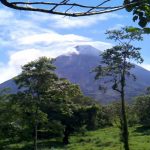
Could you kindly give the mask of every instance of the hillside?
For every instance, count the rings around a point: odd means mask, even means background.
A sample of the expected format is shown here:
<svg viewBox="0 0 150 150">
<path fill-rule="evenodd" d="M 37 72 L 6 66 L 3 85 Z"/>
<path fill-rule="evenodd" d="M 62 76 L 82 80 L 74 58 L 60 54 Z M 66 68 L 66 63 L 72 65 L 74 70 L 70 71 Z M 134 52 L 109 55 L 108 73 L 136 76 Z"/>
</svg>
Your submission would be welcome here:
<svg viewBox="0 0 150 150">
<path fill-rule="evenodd" d="M 73 53 L 72 55 L 66 56 L 59 56 L 56 61 L 55 64 L 57 67 L 57 73 L 60 77 L 64 77 L 68 79 L 74 83 L 79 84 L 84 94 L 92 97 L 102 102 L 102 103 L 106 103 L 110 101 L 118 99 L 118 93 L 116 93 L 109 87 L 106 93 L 104 93 L 98 90 L 98 85 L 99 82 L 94 80 L 95 75 L 92 71 L 93 68 L 98 65 L 100 61 L 100 57 L 99 56 L 102 52 L 90 46 L 85 45 L 83 46 L 77 46 L 76 49 L 78 53 Z M 127 94 L 126 99 L 130 99 L 135 96 L 142 94 L 145 90 L 150 84 L 150 72 L 141 67 L 137 66 L 135 66 L 135 68 L 131 71 L 136 75 L 137 79 L 136 81 L 132 81 L 131 79 L 128 79 L 127 84 L 127 88 L 126 86 L 127 91 L 126 96 Z"/>
</svg>

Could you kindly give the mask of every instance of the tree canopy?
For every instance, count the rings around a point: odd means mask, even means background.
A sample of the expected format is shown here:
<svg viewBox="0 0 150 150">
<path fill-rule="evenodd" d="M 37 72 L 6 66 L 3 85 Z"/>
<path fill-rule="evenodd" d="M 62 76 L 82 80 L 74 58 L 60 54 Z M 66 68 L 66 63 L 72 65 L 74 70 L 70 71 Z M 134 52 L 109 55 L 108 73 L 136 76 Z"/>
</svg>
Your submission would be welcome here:
<svg viewBox="0 0 150 150">
<path fill-rule="evenodd" d="M 139 124 L 140 123 L 145 126 L 149 127 L 150 125 L 150 95 L 144 95 L 142 96 L 136 97 L 135 100 L 134 105 L 134 109 L 137 114 L 139 120 Z"/>
<path fill-rule="evenodd" d="M 87 129 L 93 129 L 97 126 L 96 121 L 97 123 L 97 115 L 100 107 L 95 102 L 88 98 L 84 98 L 80 90 L 79 86 L 71 83 L 67 80 L 63 78 L 59 78 L 55 73 L 55 66 L 53 66 L 53 59 L 49 59 L 45 57 L 40 58 L 30 62 L 22 67 L 22 73 L 16 77 L 15 80 L 20 89 L 17 94 L 13 94 L 12 98 L 15 102 L 15 106 L 18 117 L 19 123 L 16 123 L 20 128 L 22 130 L 23 136 L 29 139 L 33 137 L 34 149 L 37 150 L 38 145 L 38 141 L 40 133 L 44 131 L 49 135 L 50 135 L 49 131 L 53 129 L 52 134 L 58 134 L 63 136 L 63 144 L 69 144 L 69 138 L 70 134 L 82 127 L 87 125 Z M 3 105 L 0 105 L 0 111 L 3 111 Z M 92 104 L 89 106 L 87 105 Z"/>
<path fill-rule="evenodd" d="M 135 76 L 131 73 L 131 69 L 135 67 L 134 66 L 132 62 L 131 64 L 131 60 L 141 64 L 143 60 L 139 53 L 140 48 L 132 46 L 130 42 L 137 40 L 142 40 L 141 34 L 139 31 L 135 32 L 128 32 L 128 28 L 126 27 L 119 30 L 115 30 L 107 31 L 106 34 L 108 35 L 108 39 L 114 40 L 114 41 L 118 42 L 118 45 L 104 51 L 101 55 L 101 64 L 95 68 L 96 75 L 95 79 L 103 79 L 102 82 L 108 86 L 106 83 L 111 81 L 112 85 L 112 89 L 116 91 L 120 94 L 121 104 L 120 114 L 121 134 L 122 135 L 121 140 L 123 141 L 125 150 L 129 150 L 128 135 L 128 126 L 126 114 L 125 101 L 125 93 L 126 81 L 127 77 L 131 77 L 135 78 Z M 100 83 L 100 88 L 103 88 L 103 85 L 101 86 L 102 83 Z"/>
</svg>

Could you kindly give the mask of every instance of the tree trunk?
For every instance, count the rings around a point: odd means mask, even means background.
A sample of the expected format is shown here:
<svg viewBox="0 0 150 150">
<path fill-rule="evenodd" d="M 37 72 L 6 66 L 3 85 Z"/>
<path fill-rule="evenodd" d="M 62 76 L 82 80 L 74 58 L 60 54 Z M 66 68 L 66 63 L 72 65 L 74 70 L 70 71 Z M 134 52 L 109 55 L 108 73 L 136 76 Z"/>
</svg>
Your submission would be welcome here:
<svg viewBox="0 0 150 150">
<path fill-rule="evenodd" d="M 129 139 L 128 126 L 126 113 L 125 102 L 125 95 L 124 91 L 125 83 L 125 70 L 124 68 L 121 80 L 121 118 L 122 124 L 121 122 L 121 127 L 122 133 L 121 131 L 122 137 L 122 139 L 124 144 L 124 148 L 125 150 L 129 150 Z"/>
<path fill-rule="evenodd" d="M 124 149 L 127 150 L 129 150 L 129 143 L 128 142 L 129 138 L 128 127 L 126 113 L 125 108 L 124 93 L 124 91 L 121 95 L 121 99 L 122 109 L 121 111 L 122 115 L 122 121 L 121 126 L 122 124 L 121 130 L 122 128 L 122 137 L 124 145 Z"/>
<path fill-rule="evenodd" d="M 37 150 L 37 143 L 38 135 L 37 131 L 38 127 L 38 109 L 39 111 L 38 103 L 36 103 L 37 107 L 36 105 L 35 118 L 34 132 L 34 150 Z M 39 103 L 40 101 L 40 97 L 38 93 L 37 94 Z"/>
<path fill-rule="evenodd" d="M 70 132 L 69 131 L 69 127 L 66 126 L 64 131 L 63 144 L 67 145 L 68 143 L 69 145 L 69 136 Z"/>
</svg>

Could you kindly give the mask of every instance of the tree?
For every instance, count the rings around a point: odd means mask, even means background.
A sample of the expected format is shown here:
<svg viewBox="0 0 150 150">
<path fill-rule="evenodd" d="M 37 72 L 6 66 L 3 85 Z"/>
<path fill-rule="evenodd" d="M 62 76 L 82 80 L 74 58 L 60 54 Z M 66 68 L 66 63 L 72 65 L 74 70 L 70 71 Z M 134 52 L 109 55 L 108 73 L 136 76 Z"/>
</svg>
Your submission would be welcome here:
<svg viewBox="0 0 150 150">
<path fill-rule="evenodd" d="M 31 125 L 34 129 L 34 149 L 37 150 L 37 137 L 38 139 L 37 131 L 40 123 L 47 121 L 47 114 L 40 110 L 41 104 L 45 102 L 43 98 L 43 97 L 46 93 L 48 91 L 49 87 L 54 88 L 55 83 L 58 79 L 58 78 L 54 72 L 55 68 L 52 64 L 53 60 L 49 59 L 45 57 L 43 57 L 35 61 L 33 61 L 27 64 L 22 67 L 22 73 L 14 79 L 19 87 L 22 91 L 18 93 L 16 99 L 18 99 L 21 112 L 22 112 L 23 119 L 30 123 Z"/>
<path fill-rule="evenodd" d="M 63 142 L 64 144 L 68 144 L 69 142 L 69 137 L 71 133 L 76 129 L 74 128 L 79 128 L 81 125 L 81 123 L 77 122 L 77 118 L 76 114 L 79 112 L 80 106 L 72 101 L 72 99 L 78 96 L 82 95 L 80 89 L 78 85 L 73 84 L 68 81 L 64 79 L 60 79 L 55 85 L 55 88 L 49 90 L 45 98 L 48 101 L 49 105 L 45 105 L 44 108 L 48 114 L 49 122 L 53 121 L 60 122 L 64 128 L 63 135 Z"/>
<path fill-rule="evenodd" d="M 100 103 L 93 99 L 89 97 L 81 96 L 79 97 L 75 97 L 73 100 L 74 103 L 80 105 L 81 109 L 80 113 L 81 111 L 80 116 L 78 115 L 80 119 L 81 120 L 85 121 L 84 122 L 83 124 L 85 125 L 87 130 L 94 130 L 98 128 L 103 128 L 103 127 L 112 125 L 112 119 L 111 121 L 112 115 L 112 111 L 110 107 L 107 106 L 109 105 L 104 106 L 100 104 Z"/>
<path fill-rule="evenodd" d="M 145 126 L 150 127 L 150 95 L 146 95 L 144 96 L 140 96 L 135 98 L 135 101 L 133 107 L 134 105 L 134 109 L 138 117 L 139 121 L 139 123 L 140 123 Z"/>
<path fill-rule="evenodd" d="M 118 44 L 118 45 L 104 51 L 101 56 L 102 57 L 101 64 L 94 69 L 96 73 L 95 79 L 100 79 L 100 90 L 101 89 L 105 87 L 101 85 L 106 84 L 110 81 L 112 85 L 112 89 L 120 94 L 121 104 L 121 116 L 120 120 L 121 126 L 121 131 L 122 139 L 124 144 L 124 148 L 125 150 L 129 150 L 128 135 L 128 127 L 126 114 L 125 103 L 125 95 L 126 79 L 130 77 L 134 77 L 132 78 L 135 79 L 135 77 L 130 71 L 133 67 L 134 69 L 134 64 L 130 62 L 132 61 L 130 60 L 137 62 L 137 63 L 141 63 L 144 61 L 141 57 L 139 52 L 140 48 L 132 46 L 130 42 L 137 40 L 142 40 L 141 33 L 139 32 L 128 32 L 128 28 L 126 27 L 119 30 L 115 30 L 107 31 L 106 34 L 108 35 L 108 39 L 114 40 L 119 43 Z"/>
<path fill-rule="evenodd" d="M 1 134 L 0 139 L 2 136 L 2 138 L 6 136 L 7 138 L 10 137 L 12 132 L 11 131 L 12 127 L 11 129 L 11 124 L 13 121 L 13 116 L 11 116 L 9 115 L 13 112 L 12 111 L 10 103 L 10 96 L 3 91 L 0 91 L 0 136 Z M 8 135 L 5 133 L 9 131 Z"/>
<path fill-rule="evenodd" d="M 76 115 L 79 109 L 79 105 L 75 105 L 72 100 L 74 97 L 82 95 L 79 86 L 71 83 L 65 79 L 61 78 L 58 78 L 54 72 L 55 68 L 52 64 L 53 60 L 43 57 L 35 61 L 30 62 L 22 67 L 22 72 L 15 80 L 19 87 L 22 91 L 18 92 L 14 99 L 17 99 L 20 110 L 21 121 L 24 127 L 23 128 L 31 129 L 34 128 L 34 149 L 37 150 L 38 131 L 43 124 L 43 127 L 47 125 L 52 126 L 55 124 L 61 126 L 60 129 L 64 129 L 64 135 L 63 140 L 64 144 L 68 144 L 69 140 L 69 136 L 73 129 L 80 127 L 79 123 L 75 121 Z"/>
<path fill-rule="evenodd" d="M 112 121 L 111 119 L 113 125 L 118 126 L 116 127 L 121 128 L 120 120 L 121 116 L 121 103 L 118 101 L 116 101 L 114 102 L 109 105 L 108 104 L 110 111 L 111 112 L 109 112 L 111 116 L 111 117 Z M 136 113 L 135 112 L 134 108 L 132 104 L 128 104 L 126 103 L 125 107 L 126 113 L 128 120 L 128 125 L 131 126 L 132 126 L 138 123 L 138 118 Z"/>
<path fill-rule="evenodd" d="M 48 114 L 49 122 L 53 122 L 57 123 L 59 122 L 62 126 L 64 130 L 59 132 L 63 134 L 63 142 L 64 144 L 68 144 L 70 135 L 76 131 L 76 132 L 81 131 L 81 132 L 84 130 L 80 130 L 84 127 L 87 127 L 87 129 L 89 125 L 91 129 L 95 127 L 96 117 L 97 106 L 96 108 L 94 104 L 95 102 L 89 98 L 83 96 L 80 90 L 79 86 L 70 83 L 69 81 L 62 79 L 56 86 L 57 88 L 53 91 L 49 92 L 46 99 L 50 100 L 49 101 L 49 105 L 45 105 L 44 108 Z M 54 94 L 50 95 L 52 94 L 50 93 L 56 93 Z M 55 126 L 54 129 L 55 131 Z M 92 127 L 91 125 L 92 123 Z"/>
<path fill-rule="evenodd" d="M 17 107 L 16 103 L 14 103 L 12 98 L 10 94 L 6 93 L 9 91 L 7 89 L 3 89 L 5 90 L 0 91 L 0 139 L 1 141 L 5 141 L 5 139 L 9 140 L 9 142 L 14 142 L 18 140 L 19 140 L 19 136 L 18 131 L 19 131 L 19 127 L 17 121 L 18 123 L 18 115 L 17 111 L 18 107 Z M 1 142 L 0 143 L 0 149 L 7 149 L 7 144 L 9 143 Z"/>
<path fill-rule="evenodd" d="M 94 0 L 90 2 L 89 1 L 85 2 L 79 1 L 75 1 L 74 3 L 69 0 L 50 1 L 35 1 L 31 0 L 21 1 L 16 1 L 0 0 L 1 3 L 6 6 L 14 9 L 28 11 L 34 11 L 52 14 L 68 16 L 76 17 L 83 16 L 96 15 L 98 14 L 109 13 L 120 10 L 125 8 L 126 10 L 130 12 L 133 11 L 133 21 L 138 20 L 139 20 L 139 24 L 141 27 L 145 27 L 150 20 L 149 11 L 150 13 L 150 4 L 149 0 L 141 0 L 143 1 L 135 0 L 123 0 L 119 2 L 121 3 L 117 5 L 115 1 L 116 0 L 102 0 L 100 3 L 98 0 Z"/>
</svg>

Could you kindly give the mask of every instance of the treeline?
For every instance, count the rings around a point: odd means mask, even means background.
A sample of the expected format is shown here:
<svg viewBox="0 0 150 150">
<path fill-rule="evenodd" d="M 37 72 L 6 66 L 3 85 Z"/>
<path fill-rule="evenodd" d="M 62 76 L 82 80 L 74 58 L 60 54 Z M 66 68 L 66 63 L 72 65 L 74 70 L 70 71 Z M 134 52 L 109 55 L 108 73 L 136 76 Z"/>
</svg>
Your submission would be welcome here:
<svg viewBox="0 0 150 150">
<path fill-rule="evenodd" d="M 0 101 L 0 136 L 1 140 L 0 145 L 0 149 L 7 149 L 4 141 L 6 139 L 11 143 L 18 143 L 22 141 L 32 141 L 31 148 L 36 150 L 38 147 L 38 140 L 59 137 L 61 138 L 64 144 L 68 144 L 70 135 L 76 132 L 83 133 L 87 130 L 92 130 L 112 124 L 109 119 L 108 113 L 105 108 L 91 98 L 83 96 L 80 90 L 79 86 L 71 83 L 65 79 L 59 78 L 55 73 L 55 68 L 53 65 L 53 60 L 43 57 L 35 61 L 33 61 L 22 67 L 22 73 L 14 79 L 19 88 L 18 93 L 14 94 L 6 94 L 7 90 L 1 92 Z"/>
<path fill-rule="evenodd" d="M 126 113 L 128 122 L 128 126 L 131 127 L 136 125 L 140 125 L 144 127 L 150 127 L 150 95 L 148 94 L 144 94 L 146 95 L 143 95 L 133 98 L 131 103 L 130 104 L 126 103 L 125 107 L 126 109 Z M 109 122 L 111 126 L 116 126 L 120 128 L 121 128 L 120 120 L 121 116 L 121 105 L 120 101 L 116 101 L 102 107 L 106 108 L 105 109 L 107 113 L 107 117 L 109 118 Z"/>
</svg>

